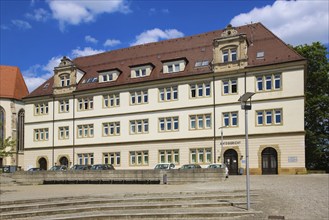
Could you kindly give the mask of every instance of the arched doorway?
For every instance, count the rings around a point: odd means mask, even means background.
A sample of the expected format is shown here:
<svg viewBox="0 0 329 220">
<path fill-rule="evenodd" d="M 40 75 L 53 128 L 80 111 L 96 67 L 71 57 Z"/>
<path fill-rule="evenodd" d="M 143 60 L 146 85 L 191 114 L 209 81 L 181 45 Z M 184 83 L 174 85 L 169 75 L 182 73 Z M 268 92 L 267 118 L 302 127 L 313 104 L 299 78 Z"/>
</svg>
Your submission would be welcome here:
<svg viewBox="0 0 329 220">
<path fill-rule="evenodd" d="M 274 148 L 270 147 L 266 147 L 262 152 L 262 174 L 278 174 L 278 165 L 277 156 L 277 152 Z"/>
<path fill-rule="evenodd" d="M 42 159 L 41 157 L 38 161 L 40 170 L 41 169 L 42 170 L 47 170 L 47 163 L 46 159 L 42 157 Z"/>
<path fill-rule="evenodd" d="M 229 149 L 224 152 L 224 162 L 227 166 L 229 170 L 229 175 L 237 175 L 238 173 L 238 156 L 237 152 L 233 149 Z"/>
<path fill-rule="evenodd" d="M 67 157 L 64 156 L 60 158 L 59 161 L 60 165 L 64 165 L 68 167 L 68 161 Z"/>
</svg>

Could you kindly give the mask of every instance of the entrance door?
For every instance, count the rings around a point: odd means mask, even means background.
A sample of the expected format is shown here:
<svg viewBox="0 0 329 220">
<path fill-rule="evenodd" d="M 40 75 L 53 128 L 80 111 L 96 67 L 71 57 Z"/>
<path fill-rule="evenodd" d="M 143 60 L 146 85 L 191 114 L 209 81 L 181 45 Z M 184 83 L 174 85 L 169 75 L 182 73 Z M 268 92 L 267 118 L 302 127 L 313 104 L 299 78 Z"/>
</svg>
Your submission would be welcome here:
<svg viewBox="0 0 329 220">
<path fill-rule="evenodd" d="M 61 157 L 59 161 L 60 163 L 60 165 L 64 165 L 68 167 L 68 159 L 65 157 Z"/>
<path fill-rule="evenodd" d="M 237 152 L 235 150 L 231 149 L 227 150 L 226 150 L 224 154 L 224 159 L 225 163 L 227 166 L 229 170 L 229 175 L 237 175 L 238 173 L 238 160 Z"/>
<path fill-rule="evenodd" d="M 277 153 L 275 149 L 270 147 L 266 148 L 262 151 L 262 174 L 278 174 L 277 161 Z"/>
<path fill-rule="evenodd" d="M 38 162 L 39 164 L 39 168 L 42 170 L 47 170 L 47 162 L 45 158 L 40 158 Z"/>
</svg>

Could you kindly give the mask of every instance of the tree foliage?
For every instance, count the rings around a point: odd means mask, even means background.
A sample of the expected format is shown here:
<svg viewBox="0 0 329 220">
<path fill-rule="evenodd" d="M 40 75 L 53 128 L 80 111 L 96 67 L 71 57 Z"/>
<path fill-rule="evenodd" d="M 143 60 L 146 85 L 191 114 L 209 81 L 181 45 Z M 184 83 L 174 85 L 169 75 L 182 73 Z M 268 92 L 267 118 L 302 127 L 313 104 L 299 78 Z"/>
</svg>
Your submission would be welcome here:
<svg viewBox="0 0 329 220">
<path fill-rule="evenodd" d="M 0 139 L 0 157 L 5 157 L 10 156 L 14 153 L 11 151 L 13 151 L 15 144 L 16 146 L 16 142 L 14 139 L 13 141 L 11 137 L 9 137 L 3 140 Z"/>
<path fill-rule="evenodd" d="M 327 56 L 328 54 L 327 48 L 319 42 L 316 42 L 311 45 L 301 45 L 294 48 L 296 51 L 308 60 L 306 78 L 306 88 L 305 95 L 306 99 L 305 106 L 305 111 L 306 149 L 305 147 L 306 155 L 306 167 L 309 169 L 320 169 L 329 171 L 329 64 Z"/>
</svg>

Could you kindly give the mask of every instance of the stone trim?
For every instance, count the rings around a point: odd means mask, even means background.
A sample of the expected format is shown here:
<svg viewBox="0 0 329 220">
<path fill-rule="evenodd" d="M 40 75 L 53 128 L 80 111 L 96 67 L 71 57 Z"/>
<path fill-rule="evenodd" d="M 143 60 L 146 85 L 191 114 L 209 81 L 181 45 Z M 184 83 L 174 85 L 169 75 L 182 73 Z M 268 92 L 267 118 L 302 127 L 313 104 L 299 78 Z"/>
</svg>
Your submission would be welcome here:
<svg viewBox="0 0 329 220">
<path fill-rule="evenodd" d="M 276 150 L 277 154 L 277 166 L 278 174 L 280 174 L 281 170 L 281 152 L 278 144 L 269 144 L 265 145 L 261 145 L 259 148 L 258 153 L 258 163 L 259 171 L 257 171 L 261 176 L 262 174 L 262 151 L 267 148 L 270 147 Z"/>
</svg>

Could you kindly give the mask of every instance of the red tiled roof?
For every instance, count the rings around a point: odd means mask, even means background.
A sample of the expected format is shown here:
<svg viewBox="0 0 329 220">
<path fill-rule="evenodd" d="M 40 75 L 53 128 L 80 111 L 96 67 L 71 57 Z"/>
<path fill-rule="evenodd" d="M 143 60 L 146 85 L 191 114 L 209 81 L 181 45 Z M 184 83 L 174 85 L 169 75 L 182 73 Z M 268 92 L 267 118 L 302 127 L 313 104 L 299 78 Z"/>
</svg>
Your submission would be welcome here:
<svg viewBox="0 0 329 220">
<path fill-rule="evenodd" d="M 0 98 L 8 98 L 12 99 L 21 100 L 21 99 L 29 94 L 28 90 L 22 75 L 18 67 L 1 65 L 0 68 Z"/>
<path fill-rule="evenodd" d="M 73 62 L 77 67 L 86 73 L 77 86 L 76 91 L 80 91 L 98 88 L 116 86 L 127 84 L 173 78 L 189 75 L 202 74 L 212 72 L 208 66 L 196 68 L 194 63 L 197 61 L 208 60 L 210 63 L 213 58 L 213 40 L 220 37 L 223 30 L 218 30 L 197 35 L 174 39 L 130 47 L 89 56 L 76 58 Z M 253 67 L 301 60 L 305 59 L 298 54 L 260 23 L 256 23 L 235 28 L 240 33 L 246 34 L 249 45 L 248 50 L 248 67 Z M 122 72 L 115 82 L 97 83 L 81 83 L 86 79 L 98 77 L 99 71 L 111 69 L 117 69 Z M 162 69 L 164 61 L 177 59 L 185 58 L 188 62 L 184 71 L 178 73 L 168 74 L 163 74 Z M 130 78 L 131 66 L 141 65 L 146 63 L 151 63 L 155 67 L 152 71 L 150 76 L 139 78 Z M 32 97 L 52 94 L 52 85 L 53 79 L 51 78 L 27 97 Z M 264 52 L 264 59 L 256 59 L 257 52 Z M 47 89 L 43 88 L 45 83 L 51 84 Z"/>
</svg>

